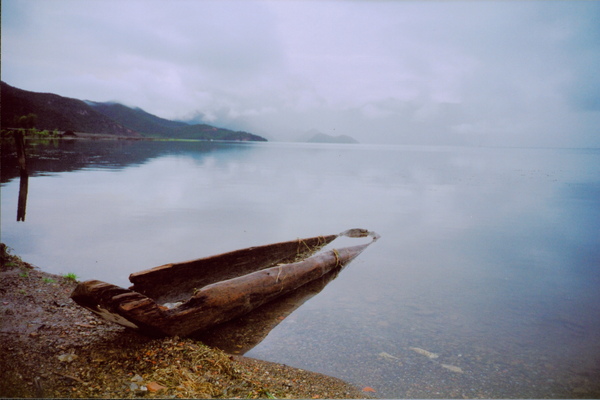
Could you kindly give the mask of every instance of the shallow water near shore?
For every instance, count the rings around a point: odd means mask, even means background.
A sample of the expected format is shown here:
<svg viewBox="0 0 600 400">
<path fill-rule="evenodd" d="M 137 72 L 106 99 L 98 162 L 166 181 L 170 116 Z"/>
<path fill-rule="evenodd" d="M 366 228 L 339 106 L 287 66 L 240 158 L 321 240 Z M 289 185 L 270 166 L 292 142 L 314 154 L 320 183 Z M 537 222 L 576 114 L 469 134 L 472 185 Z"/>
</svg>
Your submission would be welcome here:
<svg viewBox="0 0 600 400">
<path fill-rule="evenodd" d="M 54 274 L 75 273 L 83 280 L 98 279 L 128 287 L 129 273 L 166 263 L 203 257 L 239 248 L 316 235 L 337 233 L 355 227 L 371 229 L 382 235 L 331 282 L 282 321 L 245 355 L 335 376 L 362 387 L 373 387 L 376 396 L 392 398 L 503 397 L 599 397 L 600 374 L 600 149 L 544 149 L 246 143 L 241 144 L 178 142 L 74 141 L 29 145 L 29 177 L 25 221 L 16 221 L 20 181 L 15 157 L 3 146 L 1 201 L 1 239 L 26 261 Z"/>
</svg>

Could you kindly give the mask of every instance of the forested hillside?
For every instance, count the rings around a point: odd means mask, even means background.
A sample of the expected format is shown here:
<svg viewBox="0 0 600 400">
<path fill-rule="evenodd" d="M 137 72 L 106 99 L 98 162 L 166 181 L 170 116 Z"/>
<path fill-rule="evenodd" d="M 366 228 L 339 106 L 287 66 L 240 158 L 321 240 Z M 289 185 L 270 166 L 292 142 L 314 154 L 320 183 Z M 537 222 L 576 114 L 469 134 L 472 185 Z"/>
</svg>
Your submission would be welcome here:
<svg viewBox="0 0 600 400">
<path fill-rule="evenodd" d="M 22 90 L 1 82 L 0 92 L 1 98 L 1 122 L 2 128 L 19 127 L 19 117 L 33 114 L 36 118 L 31 122 L 37 129 L 56 130 L 65 131 L 69 130 L 81 132 L 109 134 L 118 136 L 137 137 L 142 136 L 133 129 L 126 127 L 101 113 L 95 110 L 83 101 L 76 99 L 64 97 L 49 93 L 39 93 Z"/>
<path fill-rule="evenodd" d="M 139 108 L 131 108 L 121 104 L 112 102 L 106 103 L 87 101 L 64 97 L 50 93 L 38 93 L 19 89 L 2 82 L 1 87 L 1 120 L 2 128 L 34 127 L 38 129 L 104 134 L 128 137 L 140 137 L 207 140 L 248 141 L 267 141 L 262 137 L 246 132 L 226 129 L 203 124 L 190 125 L 184 122 L 167 120 L 151 114 Z"/>
</svg>

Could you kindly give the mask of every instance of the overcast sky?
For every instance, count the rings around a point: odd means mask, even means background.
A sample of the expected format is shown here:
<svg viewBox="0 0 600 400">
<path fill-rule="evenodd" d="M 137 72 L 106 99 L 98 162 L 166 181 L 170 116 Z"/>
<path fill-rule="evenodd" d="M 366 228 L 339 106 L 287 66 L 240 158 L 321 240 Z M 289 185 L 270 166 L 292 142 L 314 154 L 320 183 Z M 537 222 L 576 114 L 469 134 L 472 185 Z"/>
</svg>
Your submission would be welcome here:
<svg viewBox="0 0 600 400">
<path fill-rule="evenodd" d="M 456 144 L 524 146 L 600 146 L 600 1 L 439 1 L 244 1 L 28 0 L 2 0 L 2 80 L 17 88 L 97 101 L 115 101 L 138 107 L 165 118 L 203 121 L 217 126 L 246 130 L 276 140 L 290 140 L 313 128 L 331 135 L 349 134 L 362 143 L 420 144 Z"/>
</svg>

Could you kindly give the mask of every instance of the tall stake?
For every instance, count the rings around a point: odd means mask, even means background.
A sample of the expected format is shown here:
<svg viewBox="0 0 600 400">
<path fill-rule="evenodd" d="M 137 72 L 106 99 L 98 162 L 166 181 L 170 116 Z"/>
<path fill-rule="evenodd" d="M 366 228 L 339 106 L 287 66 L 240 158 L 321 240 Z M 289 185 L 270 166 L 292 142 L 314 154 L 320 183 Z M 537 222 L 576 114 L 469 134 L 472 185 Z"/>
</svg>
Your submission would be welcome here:
<svg viewBox="0 0 600 400">
<path fill-rule="evenodd" d="M 22 172 L 27 170 L 26 163 L 25 145 L 23 136 L 23 132 L 20 130 L 14 131 L 14 135 L 16 146 L 19 166 Z"/>
<path fill-rule="evenodd" d="M 17 216 L 17 221 L 25 221 L 26 208 L 28 188 L 28 173 L 26 165 L 26 160 L 25 145 L 22 131 L 18 129 L 14 134 L 20 171 L 20 183 Z"/>
<path fill-rule="evenodd" d="M 28 190 L 28 175 L 27 171 L 22 169 L 20 173 L 20 181 L 18 202 L 17 221 L 25 221 L 26 210 Z"/>
</svg>

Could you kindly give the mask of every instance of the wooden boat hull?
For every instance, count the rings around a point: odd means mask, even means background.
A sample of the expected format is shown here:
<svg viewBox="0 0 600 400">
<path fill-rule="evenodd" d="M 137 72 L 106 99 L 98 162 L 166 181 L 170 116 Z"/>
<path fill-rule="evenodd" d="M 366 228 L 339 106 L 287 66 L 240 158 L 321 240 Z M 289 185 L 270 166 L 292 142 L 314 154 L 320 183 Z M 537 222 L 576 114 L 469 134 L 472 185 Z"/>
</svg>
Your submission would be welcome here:
<svg viewBox="0 0 600 400">
<path fill-rule="evenodd" d="M 242 355 L 249 351 L 264 340 L 272 330 L 291 315 L 307 301 L 319 293 L 333 280 L 339 275 L 341 269 L 336 269 L 323 276 L 304 285 L 297 289 L 255 309 L 246 314 L 202 331 L 194 333 L 192 337 L 211 347 L 218 348 L 228 353 Z"/>
<path fill-rule="evenodd" d="M 378 239 L 378 234 L 360 229 L 352 229 L 337 235 L 322 236 L 249 248 L 182 263 L 166 265 L 132 274 L 129 279 L 134 284 L 129 290 L 107 283 L 93 280 L 80 283 L 75 289 L 71 296 L 75 302 L 108 320 L 150 335 L 172 335 L 187 336 L 243 315 L 256 308 L 346 265 L 374 241 Z M 326 251 L 313 255 L 319 249 L 340 236 L 355 237 L 371 236 L 372 242 Z M 162 304 L 174 303 L 171 308 Z"/>
</svg>

